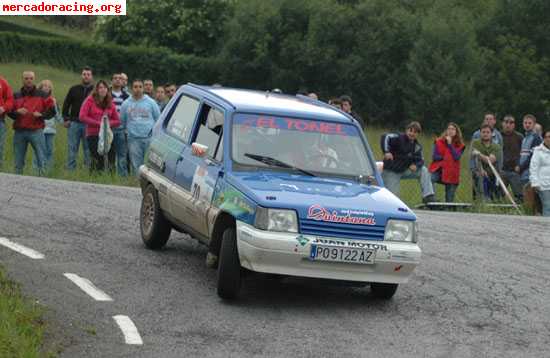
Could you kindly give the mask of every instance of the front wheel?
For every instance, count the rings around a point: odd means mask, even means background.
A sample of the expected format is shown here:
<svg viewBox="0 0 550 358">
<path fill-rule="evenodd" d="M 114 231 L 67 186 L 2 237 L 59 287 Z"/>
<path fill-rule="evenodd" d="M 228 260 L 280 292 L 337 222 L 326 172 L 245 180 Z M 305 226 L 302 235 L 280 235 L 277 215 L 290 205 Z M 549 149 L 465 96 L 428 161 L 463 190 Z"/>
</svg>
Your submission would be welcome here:
<svg viewBox="0 0 550 358">
<path fill-rule="evenodd" d="M 144 192 L 140 212 L 140 229 L 143 242 L 147 248 L 154 250 L 162 248 L 166 243 L 169 238 L 171 231 L 171 225 L 164 216 L 160 207 L 157 192 L 153 185 L 148 185 Z"/>
<path fill-rule="evenodd" d="M 241 267 L 238 254 L 235 228 L 231 227 L 226 229 L 223 234 L 218 266 L 218 275 L 217 292 L 219 296 L 224 299 L 233 299 L 237 297 L 240 290 L 241 282 Z"/>
<path fill-rule="evenodd" d="M 378 298 L 387 300 L 392 298 L 396 291 L 398 287 L 398 284 L 378 283 L 371 283 L 371 290 L 374 296 Z"/>
</svg>

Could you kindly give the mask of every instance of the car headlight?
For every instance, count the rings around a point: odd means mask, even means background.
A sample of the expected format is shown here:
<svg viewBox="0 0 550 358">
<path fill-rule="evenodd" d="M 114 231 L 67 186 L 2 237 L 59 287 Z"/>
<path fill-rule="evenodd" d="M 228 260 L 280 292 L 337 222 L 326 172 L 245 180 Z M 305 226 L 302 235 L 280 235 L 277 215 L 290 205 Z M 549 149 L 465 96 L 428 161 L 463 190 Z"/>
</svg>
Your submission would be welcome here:
<svg viewBox="0 0 550 358">
<path fill-rule="evenodd" d="M 413 242 L 417 242 L 417 225 L 416 221 L 394 220 L 388 220 L 386 226 L 384 240 L 390 241 Z"/>
<path fill-rule="evenodd" d="M 298 233 L 298 224 L 296 212 L 294 210 L 280 209 L 275 209 L 258 207 L 256 212 L 255 227 L 263 230 L 285 232 L 291 232 Z"/>
</svg>

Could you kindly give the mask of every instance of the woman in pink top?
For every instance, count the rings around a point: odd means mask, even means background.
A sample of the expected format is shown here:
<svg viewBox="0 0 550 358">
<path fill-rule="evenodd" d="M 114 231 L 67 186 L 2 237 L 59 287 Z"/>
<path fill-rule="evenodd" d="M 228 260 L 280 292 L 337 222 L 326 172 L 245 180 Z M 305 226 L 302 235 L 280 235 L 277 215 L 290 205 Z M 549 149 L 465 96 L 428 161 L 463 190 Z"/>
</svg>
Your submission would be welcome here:
<svg viewBox="0 0 550 358">
<path fill-rule="evenodd" d="M 111 128 L 120 126 L 120 119 L 108 87 L 106 81 L 99 80 L 96 85 L 90 96 L 86 98 L 82 105 L 80 112 L 80 120 L 86 124 L 86 138 L 88 142 L 90 152 L 92 157 L 90 170 L 92 172 L 105 170 L 103 157 L 98 154 L 99 131 L 103 116 L 107 116 L 109 120 L 109 124 Z M 108 154 L 108 166 L 111 171 L 115 169 L 115 152 L 112 145 Z"/>
</svg>

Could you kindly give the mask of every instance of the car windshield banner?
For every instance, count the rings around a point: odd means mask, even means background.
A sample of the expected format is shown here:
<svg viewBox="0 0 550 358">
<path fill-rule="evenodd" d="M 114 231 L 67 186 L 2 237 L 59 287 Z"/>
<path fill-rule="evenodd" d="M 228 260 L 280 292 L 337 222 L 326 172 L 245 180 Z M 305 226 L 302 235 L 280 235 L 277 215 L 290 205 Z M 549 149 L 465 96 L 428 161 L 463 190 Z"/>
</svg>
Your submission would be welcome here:
<svg viewBox="0 0 550 358">
<path fill-rule="evenodd" d="M 330 122 L 311 120 L 282 117 L 267 116 L 263 115 L 241 114 L 234 119 L 234 124 L 240 125 L 242 129 L 253 127 L 259 128 L 276 129 L 304 132 L 310 132 L 324 134 L 330 134 L 346 136 L 359 136 L 359 133 L 354 126 L 345 124 Z"/>
</svg>

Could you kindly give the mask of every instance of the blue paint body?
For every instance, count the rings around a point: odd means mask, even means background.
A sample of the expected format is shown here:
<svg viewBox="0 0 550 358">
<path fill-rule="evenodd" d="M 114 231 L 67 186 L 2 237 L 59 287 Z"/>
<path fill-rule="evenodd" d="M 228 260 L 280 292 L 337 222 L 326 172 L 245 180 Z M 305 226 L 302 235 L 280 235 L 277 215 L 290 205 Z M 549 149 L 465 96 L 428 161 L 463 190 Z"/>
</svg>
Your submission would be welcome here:
<svg viewBox="0 0 550 358">
<path fill-rule="evenodd" d="M 383 187 L 383 183 L 380 173 L 376 171 L 375 177 L 380 186 L 361 184 L 351 179 L 328 177 L 313 177 L 292 172 L 258 168 L 254 170 L 234 170 L 235 165 L 231 157 L 232 123 L 236 113 L 242 118 L 242 114 L 260 114 L 283 118 L 313 119 L 334 125 L 343 124 L 354 126 L 365 145 L 369 163 L 376 169 L 374 157 L 360 126 L 352 117 L 323 103 L 306 98 L 264 93 L 255 91 L 185 85 L 174 96 L 156 123 L 151 151 L 163 159 L 162 173 L 172 182 L 182 189 L 191 192 L 197 189 L 192 186 L 198 172 L 208 176 L 206 184 L 212 192 L 211 205 L 231 214 L 237 219 L 253 225 L 257 206 L 295 210 L 299 218 L 300 233 L 320 236 L 349 238 L 363 240 L 383 240 L 387 219 L 416 220 L 416 216 L 404 203 Z M 224 113 L 223 136 L 223 161 L 205 163 L 205 159 L 191 155 L 191 143 L 178 140 L 165 129 L 181 95 L 193 97 L 200 103 L 215 107 Z M 195 138 L 200 113 L 199 109 L 189 139 Z M 351 219 L 367 220 L 359 224 Z"/>
</svg>

